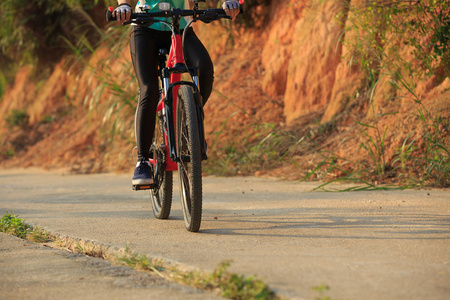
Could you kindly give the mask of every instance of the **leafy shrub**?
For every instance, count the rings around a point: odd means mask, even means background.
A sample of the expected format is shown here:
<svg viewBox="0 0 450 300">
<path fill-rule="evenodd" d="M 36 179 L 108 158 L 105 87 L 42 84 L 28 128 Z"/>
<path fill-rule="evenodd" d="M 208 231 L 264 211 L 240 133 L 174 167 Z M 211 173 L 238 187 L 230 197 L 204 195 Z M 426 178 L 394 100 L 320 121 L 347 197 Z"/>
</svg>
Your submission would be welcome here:
<svg viewBox="0 0 450 300">
<path fill-rule="evenodd" d="M 16 236 L 20 238 L 25 239 L 30 232 L 32 231 L 32 227 L 27 224 L 21 219 L 16 215 L 7 213 L 3 217 L 0 221 L 0 232 L 2 232 L 10 234 Z"/>
<path fill-rule="evenodd" d="M 29 117 L 29 116 L 25 110 L 13 110 L 5 116 L 5 120 L 10 128 L 15 127 L 19 127 L 23 128 L 28 125 Z"/>
<path fill-rule="evenodd" d="M 377 189 L 376 182 L 390 181 L 395 176 L 402 188 L 427 186 L 448 187 L 450 183 L 449 173 L 450 167 L 450 150 L 448 146 L 448 120 L 429 111 L 422 102 L 422 97 L 416 93 L 415 81 L 426 76 L 434 76 L 434 84 L 439 85 L 445 78 L 450 76 L 450 49 L 448 45 L 450 38 L 450 2 L 446 0 L 424 1 L 384 1 L 380 0 L 354 4 L 344 1 L 350 12 L 347 20 L 344 16 L 347 12 L 338 15 L 337 19 L 343 21 L 342 25 L 344 29 L 341 42 L 350 49 L 348 58 L 351 63 L 359 65 L 366 74 L 367 84 L 366 98 L 373 115 L 363 123 L 356 122 L 365 128 L 361 130 L 365 141 L 361 143 L 361 148 L 367 152 L 369 159 L 354 162 L 349 158 L 340 157 L 332 153 L 324 154 L 324 159 L 306 178 L 317 172 L 323 166 L 327 166 L 327 174 L 345 174 L 320 186 L 322 188 L 332 182 L 346 180 L 364 184 L 360 189 Z M 409 133 L 402 145 L 389 160 L 386 154 L 386 135 L 389 127 L 381 127 L 379 119 L 397 112 L 391 111 L 381 114 L 375 109 L 372 97 L 383 76 L 389 78 L 389 83 L 398 93 L 392 100 L 399 101 L 405 98 L 413 100 L 418 122 L 416 129 Z M 409 51 L 411 55 L 405 57 L 405 50 Z"/>
<path fill-rule="evenodd" d="M 354 49 L 353 56 L 353 62 L 356 58 L 363 63 L 363 68 L 372 76 L 378 76 L 383 67 L 390 71 L 394 72 L 401 68 L 405 68 L 409 72 L 409 76 L 440 75 L 440 80 L 450 76 L 450 2 L 446 0 L 439 0 L 431 1 L 420 0 L 416 1 L 370 1 L 363 5 L 349 5 L 352 13 L 344 27 L 346 32 L 351 31 L 355 34 L 351 37 L 346 35 L 344 43 Z M 401 51 L 409 46 L 416 61 L 405 61 Z"/>
<path fill-rule="evenodd" d="M 89 23 L 89 18 L 81 16 L 83 11 L 91 9 L 101 1 L 97 0 L 93 1 L 83 0 L 70 0 L 66 1 L 60 0 L 2 0 L 0 3 L 0 13 L 2 16 L 2 25 L 0 28 L 0 59 L 6 61 L 34 63 L 38 62 L 42 63 L 57 62 L 65 50 L 65 41 L 62 37 L 73 41 L 79 37 L 81 33 L 87 29 L 82 27 Z M 78 13 L 76 21 L 74 18 L 74 10 Z"/>
<path fill-rule="evenodd" d="M 5 92 L 7 83 L 6 76 L 0 72 L 0 100 Z M 1 64 L 1 60 L 0 58 L 0 62 Z"/>
</svg>

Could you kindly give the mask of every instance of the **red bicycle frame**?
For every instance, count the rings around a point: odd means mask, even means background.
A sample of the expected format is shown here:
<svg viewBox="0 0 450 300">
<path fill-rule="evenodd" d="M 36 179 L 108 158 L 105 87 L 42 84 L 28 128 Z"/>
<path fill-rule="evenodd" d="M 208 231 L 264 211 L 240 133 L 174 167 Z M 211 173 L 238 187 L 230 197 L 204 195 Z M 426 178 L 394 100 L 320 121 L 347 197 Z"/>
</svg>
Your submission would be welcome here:
<svg viewBox="0 0 450 300">
<path fill-rule="evenodd" d="M 174 67 L 178 63 L 184 64 L 185 63 L 183 55 L 181 35 L 178 33 L 172 35 L 171 40 L 171 46 L 168 60 L 167 65 L 168 68 Z M 165 149 L 166 157 L 166 162 L 165 171 L 174 171 L 178 170 L 178 165 L 170 158 L 168 138 L 166 132 L 164 132 Z M 175 86 L 173 89 L 173 120 L 176 120 L 176 116 L 177 98 L 179 86 Z M 164 92 L 162 92 L 160 101 L 157 108 L 157 113 L 162 112 L 164 113 L 164 99 L 166 96 Z M 177 82 L 181 80 L 181 74 L 177 73 L 170 73 L 170 83 Z M 176 133 L 176 122 L 174 122 L 174 133 Z"/>
</svg>

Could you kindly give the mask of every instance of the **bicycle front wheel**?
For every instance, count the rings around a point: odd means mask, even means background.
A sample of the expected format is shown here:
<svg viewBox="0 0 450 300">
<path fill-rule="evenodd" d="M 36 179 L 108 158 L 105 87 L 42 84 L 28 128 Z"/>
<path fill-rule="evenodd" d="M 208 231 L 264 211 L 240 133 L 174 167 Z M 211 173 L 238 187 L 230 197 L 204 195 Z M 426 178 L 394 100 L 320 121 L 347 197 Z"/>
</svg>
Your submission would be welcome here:
<svg viewBox="0 0 450 300">
<path fill-rule="evenodd" d="M 150 156 L 153 168 L 154 188 L 150 190 L 150 194 L 154 216 L 158 219 L 166 219 L 169 217 L 171 209 L 173 188 L 173 175 L 171 171 L 165 171 L 166 161 L 166 154 L 164 140 L 164 133 L 160 118 L 157 118 L 156 123 L 152 146 L 151 145 Z"/>
<path fill-rule="evenodd" d="M 179 159 L 178 166 L 181 188 L 181 200 L 183 213 L 186 229 L 191 232 L 197 232 L 200 227 L 202 211 L 202 182 L 201 153 L 199 129 L 197 122 L 197 115 L 192 87 L 184 85 L 179 88 L 177 106 L 177 123 L 176 127 L 177 133 L 177 152 Z"/>
</svg>

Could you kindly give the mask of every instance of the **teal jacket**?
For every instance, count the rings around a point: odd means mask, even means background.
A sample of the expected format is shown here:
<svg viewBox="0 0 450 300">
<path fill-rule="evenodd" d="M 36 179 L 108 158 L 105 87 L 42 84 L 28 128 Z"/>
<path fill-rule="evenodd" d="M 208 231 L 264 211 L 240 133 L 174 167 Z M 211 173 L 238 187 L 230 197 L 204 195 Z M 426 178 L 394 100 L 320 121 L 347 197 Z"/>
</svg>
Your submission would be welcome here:
<svg viewBox="0 0 450 300">
<path fill-rule="evenodd" d="M 150 11 L 158 11 L 158 3 L 161 2 L 166 2 L 170 3 L 172 8 L 176 8 L 187 9 L 189 8 L 188 1 L 190 0 L 139 0 L 135 8 L 135 12 L 141 12 L 141 11 L 140 7 L 144 5 L 150 5 L 151 8 Z M 162 31 L 170 31 L 169 27 L 168 27 L 162 23 L 157 22 L 159 23 L 152 24 L 149 28 Z M 187 24 L 187 19 L 189 18 L 182 18 L 180 21 L 180 28 L 185 28 Z"/>
</svg>

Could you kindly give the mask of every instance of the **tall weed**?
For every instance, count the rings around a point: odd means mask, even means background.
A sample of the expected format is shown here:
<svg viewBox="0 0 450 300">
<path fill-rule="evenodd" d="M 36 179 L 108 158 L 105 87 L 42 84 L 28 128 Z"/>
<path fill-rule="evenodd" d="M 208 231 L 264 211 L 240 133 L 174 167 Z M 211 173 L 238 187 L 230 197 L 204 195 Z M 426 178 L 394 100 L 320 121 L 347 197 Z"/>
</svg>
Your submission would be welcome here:
<svg viewBox="0 0 450 300">
<path fill-rule="evenodd" d="M 123 58 L 124 49 L 128 49 L 129 35 L 129 28 L 111 27 L 104 33 L 100 43 L 102 46 L 95 48 L 85 39 L 81 39 L 77 45 L 68 43 L 73 50 L 72 66 L 75 67 L 80 64 L 87 70 L 88 76 L 87 83 L 89 87 L 87 92 L 84 97 L 83 102 L 88 109 L 90 118 L 94 115 L 101 106 L 105 112 L 102 119 L 103 129 L 106 138 L 111 142 L 117 134 L 122 135 L 127 138 L 131 131 L 137 93 L 136 79 L 131 61 L 127 58 Z M 85 80 L 80 82 L 85 85 Z M 108 49 L 107 53 L 104 49 Z"/>
<path fill-rule="evenodd" d="M 374 181 L 385 181 L 394 175 L 402 188 L 411 187 L 430 186 L 449 187 L 449 146 L 448 132 L 449 120 L 433 114 L 426 108 L 416 90 L 415 81 L 428 75 L 442 76 L 436 80 L 440 83 L 450 73 L 440 72 L 443 67 L 448 70 L 450 65 L 449 49 L 446 45 L 450 38 L 450 7 L 448 2 L 440 0 L 432 2 L 418 1 L 414 3 L 393 2 L 387 5 L 376 2 L 358 6 L 349 6 L 352 13 L 348 23 L 343 25 L 346 33 L 352 32 L 353 36 L 341 41 L 344 45 L 353 50 L 347 58 L 352 64 L 357 62 L 366 73 L 370 96 L 367 100 L 372 110 L 372 121 L 356 121 L 362 128 L 361 132 L 363 141 L 360 148 L 368 153 L 369 161 L 348 162 L 352 165 L 341 179 L 362 182 L 367 189 L 372 189 Z M 380 128 L 380 119 L 398 112 L 393 111 L 381 114 L 375 110 L 372 97 L 380 80 L 384 76 L 389 78 L 390 83 L 397 91 L 394 101 L 409 99 L 413 101 L 418 123 L 414 132 L 409 132 L 391 159 L 386 156 L 386 137 L 392 127 L 386 126 Z M 329 172 L 335 170 L 335 166 L 329 162 L 334 160 L 332 155 L 328 154 L 313 172 L 317 172 L 323 165 L 329 166 Z M 412 49 L 414 60 L 407 61 L 403 54 L 401 45 L 406 45 Z M 431 43 L 427 47 L 420 35 L 431 36 Z M 327 184 L 337 180 L 332 178 Z M 305 179 L 312 175 L 308 174 Z"/>
<path fill-rule="evenodd" d="M 215 137 L 209 145 L 208 154 L 209 159 L 205 162 L 205 171 L 210 174 L 226 176 L 241 174 L 252 174 L 258 171 L 272 169 L 282 165 L 287 161 L 294 164 L 296 163 L 291 156 L 293 148 L 303 142 L 305 138 L 300 137 L 289 131 L 280 129 L 276 124 L 264 122 L 260 120 L 236 104 L 224 94 L 214 88 L 214 92 L 236 110 L 226 118 L 216 132 L 212 133 Z M 241 114 L 245 114 L 252 122 L 244 128 L 232 129 L 230 135 L 230 128 L 234 127 L 228 125 Z"/>
<path fill-rule="evenodd" d="M 249 125 L 245 128 L 240 128 L 239 133 L 226 139 L 221 137 L 222 131 L 226 126 L 230 119 L 226 119 L 223 123 L 220 130 L 216 133 L 216 139 L 212 145 L 208 154 L 210 158 L 206 163 L 205 168 L 206 172 L 210 174 L 221 175 L 253 174 L 258 171 L 266 170 L 271 170 L 284 164 L 288 161 L 295 163 L 290 155 L 292 147 L 303 142 L 304 138 L 299 138 L 287 131 L 282 130 L 270 123 L 262 123 Z M 220 138 L 221 140 L 220 145 L 216 140 Z"/>
</svg>

